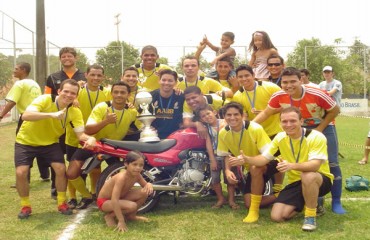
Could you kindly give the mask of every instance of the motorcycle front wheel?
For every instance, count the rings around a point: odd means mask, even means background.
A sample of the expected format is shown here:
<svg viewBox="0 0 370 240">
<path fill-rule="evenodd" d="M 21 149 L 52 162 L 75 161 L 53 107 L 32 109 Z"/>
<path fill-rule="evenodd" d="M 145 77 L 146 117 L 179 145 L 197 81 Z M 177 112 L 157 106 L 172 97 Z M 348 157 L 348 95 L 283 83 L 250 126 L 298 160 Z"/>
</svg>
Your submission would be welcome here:
<svg viewBox="0 0 370 240">
<path fill-rule="evenodd" d="M 118 173 L 124 169 L 124 165 L 123 162 L 118 162 L 120 163 L 115 163 L 106 167 L 102 172 L 97 182 L 96 189 L 96 193 L 98 197 L 99 193 L 103 186 L 105 182 Z M 153 191 L 153 193 L 149 196 L 144 204 L 138 209 L 138 213 L 144 213 L 148 212 L 157 205 L 160 199 L 160 197 L 157 192 L 158 191 Z M 141 174 L 147 182 L 152 182 L 145 174 Z"/>
</svg>

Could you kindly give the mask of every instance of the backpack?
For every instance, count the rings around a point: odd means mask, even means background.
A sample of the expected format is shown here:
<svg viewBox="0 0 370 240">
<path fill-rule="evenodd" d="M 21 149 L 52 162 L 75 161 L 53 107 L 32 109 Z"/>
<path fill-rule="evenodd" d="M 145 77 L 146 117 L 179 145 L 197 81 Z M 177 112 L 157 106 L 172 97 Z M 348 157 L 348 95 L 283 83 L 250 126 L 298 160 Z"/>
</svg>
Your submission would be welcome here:
<svg viewBox="0 0 370 240">
<path fill-rule="evenodd" d="M 346 179 L 346 184 L 345 189 L 352 192 L 353 191 L 369 190 L 369 180 L 359 175 L 354 175 Z"/>
</svg>

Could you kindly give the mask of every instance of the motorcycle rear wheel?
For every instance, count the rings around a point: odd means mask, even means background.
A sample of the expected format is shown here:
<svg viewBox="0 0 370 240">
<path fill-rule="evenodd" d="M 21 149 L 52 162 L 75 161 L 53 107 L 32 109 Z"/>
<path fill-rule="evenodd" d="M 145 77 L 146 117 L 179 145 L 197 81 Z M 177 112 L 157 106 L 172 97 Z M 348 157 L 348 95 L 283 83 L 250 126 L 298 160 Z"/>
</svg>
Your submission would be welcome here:
<svg viewBox="0 0 370 240">
<path fill-rule="evenodd" d="M 118 162 L 120 163 L 115 163 L 106 167 L 102 172 L 97 182 L 96 189 L 97 196 L 99 193 L 103 186 L 105 182 L 125 168 L 123 162 Z M 153 191 L 153 193 L 149 196 L 144 204 L 139 208 L 138 213 L 144 213 L 148 212 L 157 205 L 160 199 L 160 196 L 159 196 L 157 191 Z M 141 174 L 147 182 L 152 182 L 145 174 Z"/>
</svg>

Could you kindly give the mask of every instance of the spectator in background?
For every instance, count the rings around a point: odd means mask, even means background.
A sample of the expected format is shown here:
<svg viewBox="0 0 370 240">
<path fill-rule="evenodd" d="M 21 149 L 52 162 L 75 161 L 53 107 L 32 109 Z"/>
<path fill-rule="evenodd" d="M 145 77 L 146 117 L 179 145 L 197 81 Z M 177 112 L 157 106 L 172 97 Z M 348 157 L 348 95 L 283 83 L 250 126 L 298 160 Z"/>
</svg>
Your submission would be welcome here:
<svg viewBox="0 0 370 240">
<path fill-rule="evenodd" d="M 370 150 L 370 132 L 369 130 L 368 136 L 365 142 L 365 146 L 364 155 L 362 159 L 358 162 L 360 165 L 364 165 L 368 163 L 368 159 Z"/>
<path fill-rule="evenodd" d="M 301 76 L 301 81 L 303 85 L 313 87 L 320 88 L 319 85 L 314 83 L 310 81 L 310 73 L 308 69 L 302 68 L 301 70 L 300 68 Z"/>
<path fill-rule="evenodd" d="M 338 106 L 340 107 L 342 92 L 342 83 L 338 80 L 334 79 L 334 75 L 333 68 L 330 66 L 325 66 L 323 69 L 323 76 L 326 79 L 319 84 L 320 89 L 326 90 L 330 96 L 332 96 L 335 100 Z"/>
</svg>

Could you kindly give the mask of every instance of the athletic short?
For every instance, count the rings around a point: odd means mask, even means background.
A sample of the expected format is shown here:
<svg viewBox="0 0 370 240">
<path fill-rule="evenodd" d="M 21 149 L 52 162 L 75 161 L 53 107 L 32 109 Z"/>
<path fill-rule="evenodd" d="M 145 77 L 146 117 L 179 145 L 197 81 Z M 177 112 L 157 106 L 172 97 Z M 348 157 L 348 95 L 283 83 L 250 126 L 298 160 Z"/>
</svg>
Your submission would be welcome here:
<svg viewBox="0 0 370 240">
<path fill-rule="evenodd" d="M 96 201 L 96 203 L 98 207 L 101 211 L 103 211 L 102 208 L 103 204 L 108 200 L 111 200 L 107 198 L 98 198 Z"/>
<path fill-rule="evenodd" d="M 224 183 L 227 184 L 227 180 L 224 169 L 225 171 L 224 157 L 215 156 L 217 164 L 217 170 L 213 171 L 214 170 L 211 170 L 211 174 L 212 180 L 211 185 L 216 184 L 221 182 L 221 171 L 222 171 L 224 178 Z"/>
<path fill-rule="evenodd" d="M 24 165 L 28 166 L 32 166 L 32 164 L 34 160 L 34 158 L 38 158 L 40 161 L 49 163 L 50 164 L 53 162 L 63 163 L 64 165 L 64 155 L 61 148 L 60 147 L 59 143 L 55 143 L 47 146 L 39 146 L 35 147 L 35 146 L 24 145 L 16 142 L 15 145 L 14 161 L 16 167 Z"/>
<path fill-rule="evenodd" d="M 263 193 L 265 190 L 266 183 L 278 172 L 277 168 L 278 161 L 276 160 L 272 160 L 266 165 L 267 167 L 266 171 L 263 175 L 264 182 L 264 186 Z M 243 192 L 243 194 L 251 193 L 251 185 L 252 179 L 250 174 L 249 171 L 246 175 L 246 181 L 244 187 L 242 188 Z"/>
<path fill-rule="evenodd" d="M 79 148 L 78 148 L 73 155 L 70 160 L 71 161 L 76 160 L 80 161 L 84 161 L 89 158 L 95 155 L 94 154 L 92 151 L 91 151 Z"/>
<path fill-rule="evenodd" d="M 67 144 L 66 145 L 66 149 L 67 161 L 69 162 L 72 158 L 72 157 L 74 154 L 78 149 L 78 147 L 71 146 Z"/>
<path fill-rule="evenodd" d="M 289 205 L 295 206 L 295 210 L 296 212 L 300 212 L 303 210 L 305 203 L 302 192 L 302 185 L 301 181 L 297 181 L 295 182 L 290 184 L 286 186 L 285 187 L 279 194 L 278 198 L 276 199 L 275 203 L 277 202 Z M 322 179 L 323 177 L 323 182 L 319 190 L 319 197 L 323 196 L 330 192 L 332 185 L 331 179 L 321 173 Z"/>
</svg>

